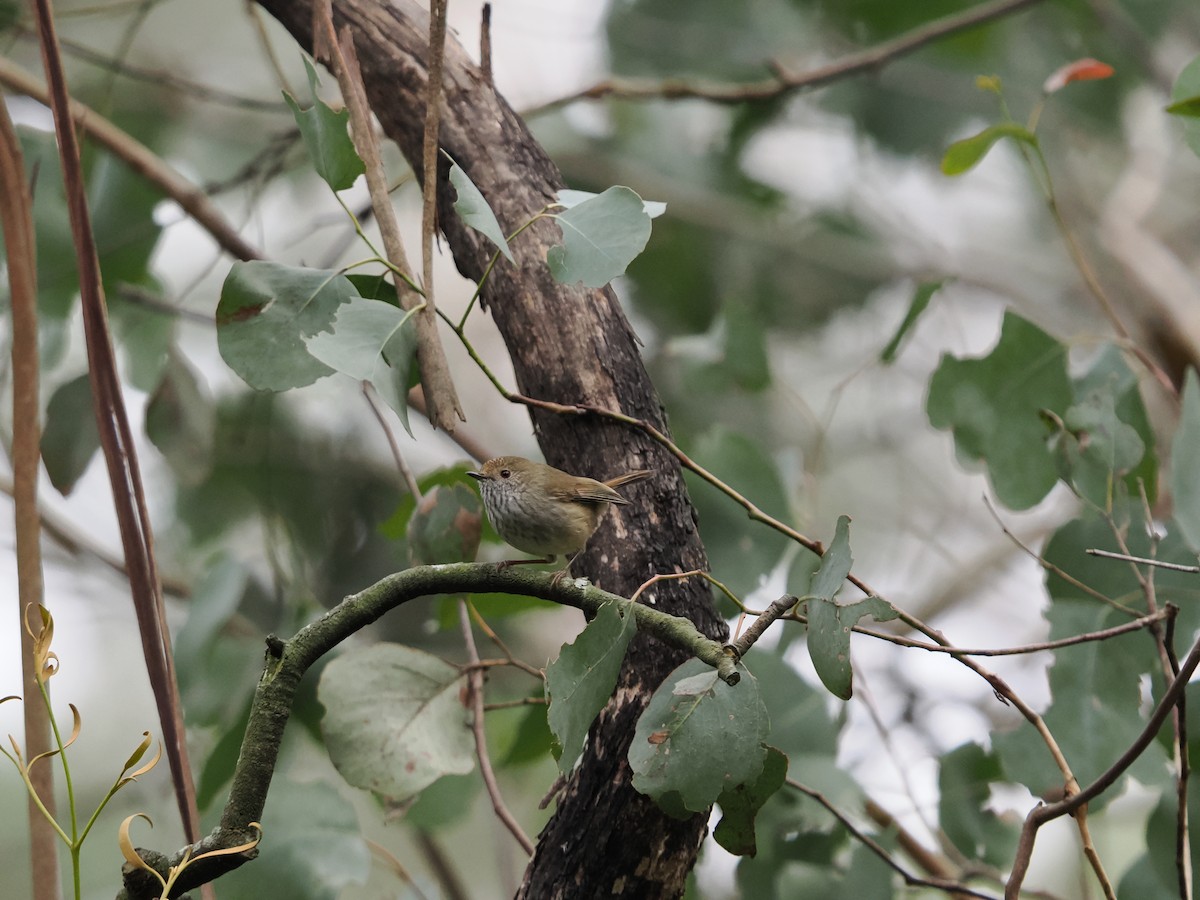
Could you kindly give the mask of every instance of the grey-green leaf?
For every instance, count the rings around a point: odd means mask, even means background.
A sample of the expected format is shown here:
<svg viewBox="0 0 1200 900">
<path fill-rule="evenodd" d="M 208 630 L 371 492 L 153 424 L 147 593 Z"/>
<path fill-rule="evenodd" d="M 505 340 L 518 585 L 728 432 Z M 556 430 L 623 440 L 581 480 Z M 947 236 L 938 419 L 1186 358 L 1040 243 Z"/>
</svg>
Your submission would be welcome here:
<svg viewBox="0 0 1200 900">
<path fill-rule="evenodd" d="M 59 386 L 52 395 L 48 405 L 45 427 L 41 437 L 41 454 L 51 483 L 64 496 L 68 495 L 83 474 L 100 445 L 93 405 L 93 400 L 89 377 L 86 373 Z"/>
<path fill-rule="evenodd" d="M 1047 444 L 1048 432 L 1041 413 L 1048 409 L 1061 417 L 1073 399 L 1065 346 L 1025 319 L 1009 311 L 1004 317 L 999 342 L 988 356 L 977 359 L 960 359 L 944 355 L 930 382 L 927 407 L 930 422 L 937 428 L 952 429 L 959 458 L 985 460 L 992 485 L 999 500 L 1012 509 L 1026 509 L 1041 501 L 1058 480 L 1059 472 L 1053 452 Z"/>
<path fill-rule="evenodd" d="M 365 166 L 356 151 L 348 132 L 349 110 L 335 111 L 317 96 L 319 79 L 310 60 L 304 56 L 304 63 L 314 100 L 313 106 L 302 110 L 296 100 L 284 91 L 284 98 L 291 109 L 315 169 L 335 192 L 351 187 L 357 178 L 365 172 Z"/>
<path fill-rule="evenodd" d="M 1200 382 L 1194 369 L 1188 369 L 1182 399 L 1182 409 L 1179 424 L 1173 440 L 1170 467 L 1170 479 L 1175 509 L 1175 518 L 1189 547 L 1194 551 L 1200 552 Z"/>
<path fill-rule="evenodd" d="M 945 279 L 936 281 L 925 282 L 917 286 L 903 320 L 890 340 L 880 354 L 880 361 L 885 364 L 890 364 L 896 359 L 901 344 L 915 325 L 928 306 L 934 294 L 945 284 Z"/>
<path fill-rule="evenodd" d="M 676 669 L 657 690 L 639 721 L 629 753 L 634 788 L 652 798 L 674 816 L 706 811 L 724 791 L 755 782 L 762 773 L 767 753 L 764 742 L 769 730 L 769 721 L 756 678 L 747 670 L 734 688 L 721 681 L 710 667 L 693 658 Z"/>
<path fill-rule="evenodd" d="M 843 700 L 849 700 L 853 692 L 853 675 L 850 659 L 850 631 L 863 616 L 871 616 L 877 621 L 887 621 L 899 615 L 890 604 L 878 597 L 873 596 L 850 604 L 839 604 L 831 599 L 816 597 L 809 600 L 807 606 L 808 636 L 808 649 L 819 677 L 829 691 Z"/>
<path fill-rule="evenodd" d="M 399 416 L 406 429 L 411 434 L 408 418 L 407 399 L 408 381 L 416 346 L 414 329 L 404 310 L 382 301 L 355 297 L 338 310 L 332 329 L 309 337 L 305 341 L 308 352 L 315 358 L 331 368 L 360 381 L 369 381 Z"/>
<path fill-rule="evenodd" d="M 482 524 L 482 510 L 479 496 L 463 484 L 438 485 L 425 493 L 410 518 L 406 531 L 409 560 L 412 565 L 432 565 L 474 560 L 480 543 Z"/>
<path fill-rule="evenodd" d="M 852 567 L 853 559 L 849 542 L 849 516 L 842 515 L 837 519 L 834 538 L 827 547 L 820 566 L 811 583 L 810 592 L 813 596 L 829 600 L 833 598 L 844 582 Z"/>
<path fill-rule="evenodd" d="M 596 716 L 612 694 L 627 647 L 636 630 L 635 617 L 628 611 L 623 617 L 619 605 L 612 603 L 603 606 L 574 642 L 563 647 L 558 658 L 546 669 L 546 692 L 549 700 L 548 721 L 560 750 L 558 764 L 563 773 L 569 772 L 582 751 L 587 732 Z"/>
<path fill-rule="evenodd" d="M 451 167 L 449 174 L 450 181 L 456 192 L 455 209 L 466 224 L 490 239 L 510 262 L 515 262 L 512 253 L 502 229 L 493 211 L 478 188 L 461 167 L 455 162 Z"/>
<path fill-rule="evenodd" d="M 752 782 L 723 791 L 718 800 L 721 807 L 722 817 L 712 834 L 717 843 L 729 852 L 738 855 L 755 856 L 757 851 L 755 835 L 755 819 L 763 804 L 782 787 L 788 770 L 788 757 L 775 747 L 767 747 L 767 755 L 761 775 Z"/>
<path fill-rule="evenodd" d="M 549 248 L 547 262 L 554 277 L 561 283 L 581 282 L 587 287 L 601 287 L 625 272 L 628 266 L 644 249 L 651 233 L 651 223 L 640 197 L 628 187 L 614 186 L 600 194 L 565 210 L 554 217 L 563 233 L 563 244 Z"/>
<path fill-rule="evenodd" d="M 1187 144 L 1196 155 L 1200 156 L 1200 56 L 1196 56 L 1183 68 L 1174 85 L 1171 94 L 1172 104 L 1167 110 L 1179 116 Z"/>
<path fill-rule="evenodd" d="M 282 391 L 307 385 L 335 371 L 308 353 L 305 340 L 329 328 L 340 306 L 358 295 L 347 278 L 332 271 L 293 267 L 266 261 L 235 262 L 225 280 L 216 313 L 218 345 L 224 361 L 248 384 L 259 390 Z"/>
<path fill-rule="evenodd" d="M 474 748 L 469 725 L 470 716 L 462 701 L 466 680 L 458 668 L 420 650 L 394 644 L 379 644 L 337 657 L 324 668 L 318 687 L 318 698 L 327 710 L 321 724 L 327 749 L 336 768 L 350 784 L 399 801 L 414 795 L 443 775 L 468 773 L 472 769 Z"/>
</svg>

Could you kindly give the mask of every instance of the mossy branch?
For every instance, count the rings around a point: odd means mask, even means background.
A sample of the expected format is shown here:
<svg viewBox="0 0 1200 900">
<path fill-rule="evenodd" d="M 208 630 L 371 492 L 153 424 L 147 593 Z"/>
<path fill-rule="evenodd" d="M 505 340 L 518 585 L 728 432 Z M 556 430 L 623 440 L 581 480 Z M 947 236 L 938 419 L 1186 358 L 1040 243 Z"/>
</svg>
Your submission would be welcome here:
<svg viewBox="0 0 1200 900">
<path fill-rule="evenodd" d="M 269 635 L 264 670 L 256 690 L 229 796 L 219 826 L 199 842 L 168 857 L 153 851 L 137 850 L 145 861 L 164 875 L 190 852 L 192 861 L 172 885 L 172 898 L 210 881 L 252 859 L 257 851 L 199 858 L 203 854 L 248 843 L 257 835 L 252 824 L 261 821 L 287 721 L 301 680 L 312 665 L 346 639 L 400 605 L 418 598 L 435 595 L 504 593 L 535 597 L 594 613 L 605 603 L 614 602 L 633 609 L 639 629 L 682 649 L 714 667 L 725 682 L 735 685 L 740 678 L 734 656 L 720 643 L 703 636 L 690 621 L 604 591 L 581 579 L 556 579 L 554 574 L 489 564 L 457 563 L 410 568 L 386 577 L 355 595 L 351 595 L 287 641 Z M 125 885 L 117 900 L 146 900 L 158 897 L 162 886 L 147 872 L 127 863 L 123 870 Z"/>
</svg>

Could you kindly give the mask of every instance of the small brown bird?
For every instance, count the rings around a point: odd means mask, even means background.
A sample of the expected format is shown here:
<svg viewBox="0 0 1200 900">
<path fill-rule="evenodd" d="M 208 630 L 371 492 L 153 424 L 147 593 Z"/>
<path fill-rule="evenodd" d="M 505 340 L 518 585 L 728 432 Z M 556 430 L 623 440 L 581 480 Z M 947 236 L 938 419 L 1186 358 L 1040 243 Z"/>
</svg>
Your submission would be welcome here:
<svg viewBox="0 0 1200 900">
<path fill-rule="evenodd" d="M 648 477 L 649 470 L 637 470 L 604 482 L 590 478 L 571 475 L 548 465 L 513 456 L 490 459 L 477 471 L 466 473 L 478 481 L 489 520 L 503 539 L 516 549 L 536 555 L 539 559 L 505 560 L 504 565 L 527 563 L 552 563 L 558 555 L 569 556 L 566 572 L 575 556 L 582 550 L 597 527 L 606 505 L 625 505 L 629 502 L 613 489 L 618 486 Z"/>
</svg>

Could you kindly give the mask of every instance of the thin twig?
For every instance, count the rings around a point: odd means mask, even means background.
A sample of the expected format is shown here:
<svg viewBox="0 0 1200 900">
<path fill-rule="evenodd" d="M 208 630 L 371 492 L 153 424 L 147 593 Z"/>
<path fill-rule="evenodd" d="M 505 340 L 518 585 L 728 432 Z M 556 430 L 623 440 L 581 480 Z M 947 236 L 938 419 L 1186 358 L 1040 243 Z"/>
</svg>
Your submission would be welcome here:
<svg viewBox="0 0 1200 900">
<path fill-rule="evenodd" d="M 492 38 L 491 29 L 492 7 L 491 2 L 485 2 L 482 7 L 481 14 L 480 49 L 480 66 L 486 85 L 494 88 L 492 65 Z"/>
<path fill-rule="evenodd" d="M 846 55 L 823 66 L 801 73 L 791 72 L 777 62 L 772 62 L 773 77 L 756 82 L 736 83 L 710 83 L 682 80 L 650 81 L 609 78 L 570 95 L 525 112 L 526 119 L 581 100 L 595 100 L 610 96 L 630 100 L 666 99 L 670 100 L 696 98 L 723 104 L 735 104 L 775 98 L 803 90 L 816 88 L 853 75 L 878 69 L 935 41 L 988 23 L 1036 4 L 1041 0 L 995 0 L 970 9 L 929 22 L 873 47 Z"/>
<path fill-rule="evenodd" d="M 836 818 L 843 827 L 858 841 L 868 848 L 884 863 L 903 878 L 906 884 L 912 887 L 926 887 L 965 897 L 981 898 L 979 900 L 999 900 L 993 894 L 982 892 L 956 881 L 939 877 L 925 878 L 914 874 L 902 865 L 880 844 L 860 829 L 840 810 L 820 792 L 788 777 L 785 782 L 788 786 L 814 799 Z"/>
<path fill-rule="evenodd" d="M 1171 715 L 1200 661 L 1200 638 L 1193 645 L 1187 657 L 1180 666 L 1179 673 L 1170 683 L 1138 737 L 1110 767 L 1085 788 L 1070 793 L 1064 800 L 1051 804 L 1038 805 L 1030 811 L 1023 826 L 1012 870 L 1005 894 L 1006 900 L 1016 900 L 1029 865 L 1038 829 L 1046 823 L 1062 816 L 1071 814 L 1110 787 L 1133 763 L 1156 737 L 1167 717 Z"/>
<path fill-rule="evenodd" d="M 366 400 L 389 445 L 396 466 L 410 493 L 419 505 L 422 499 L 422 494 L 414 474 L 404 458 L 392 429 L 389 425 L 373 388 L 369 381 L 363 381 L 361 386 L 363 395 Z"/>
<path fill-rule="evenodd" d="M 995 657 L 1027 654 L 1055 650 L 1084 643 L 1106 640 L 1145 628 L 1170 617 L 1166 610 L 1160 610 L 1126 623 L 1097 631 L 1083 633 L 1051 641 L 1039 642 L 1006 648 L 962 648 L 952 645 L 932 644 L 856 625 L 854 631 L 903 646 L 951 655 Z"/>
<path fill-rule="evenodd" d="M 89 370 L 100 441 L 108 472 L 148 674 L 152 685 L 181 818 L 189 841 L 199 840 L 199 820 L 169 634 L 155 558 L 153 535 L 136 451 L 117 372 L 93 231 L 89 216 L 75 124 L 77 111 L 70 101 L 49 0 L 33 0 L 44 67 L 46 73 L 78 272 Z"/>
<path fill-rule="evenodd" d="M 533 856 L 534 846 L 519 824 L 509 811 L 504 801 L 495 778 L 486 744 L 483 686 L 483 674 L 479 668 L 474 667 L 469 670 L 467 678 L 470 689 L 470 700 L 473 709 L 472 726 L 481 775 L 494 810 L 501 823 L 507 828 L 528 855 Z M 459 614 L 461 629 L 469 662 L 476 667 L 480 660 L 474 639 L 467 602 L 459 599 Z"/>
<path fill-rule="evenodd" d="M 82 131 L 126 163 L 130 168 L 175 202 L 229 254 L 240 260 L 261 259 L 260 252 L 243 239 L 200 188 L 183 177 L 147 147 L 79 101 L 69 100 L 71 117 Z M 50 102 L 49 93 L 33 75 L 6 58 L 0 56 L 0 82 L 15 91 L 26 95 L 48 106 Z"/>
<path fill-rule="evenodd" d="M 1137 616 L 1139 611 L 1114 600 L 1088 585 L 1046 560 L 1021 541 L 1007 526 L 1000 517 L 986 493 L 983 497 L 983 502 L 1001 530 L 1014 544 L 1042 567 L 1046 571 L 1056 576 L 1087 595 L 1127 614 Z"/>
<path fill-rule="evenodd" d="M 468 607 L 473 620 L 504 655 L 508 663 L 514 667 L 538 679 L 545 683 L 545 671 L 535 667 L 517 658 L 495 631 L 491 628 L 478 611 L 474 604 L 468 601 Z"/>
<path fill-rule="evenodd" d="M 406 310 L 414 310 L 425 303 L 425 308 L 413 320 L 427 417 L 433 427 L 452 433 L 458 422 L 464 418 L 438 333 L 436 310 L 410 286 L 416 283 L 403 245 L 373 124 L 351 31 L 346 27 L 338 34 L 334 29 L 331 0 L 319 0 L 314 5 L 314 54 L 331 69 L 338 81 L 350 118 L 354 146 L 363 162 L 370 196 L 401 306 Z M 426 176 L 436 178 L 436 170 Z"/>
<path fill-rule="evenodd" d="M 786 595 L 774 601 L 761 615 L 753 621 L 743 634 L 730 644 L 739 659 L 743 657 L 771 624 L 779 619 L 800 602 L 800 598 L 790 595 Z"/>
<path fill-rule="evenodd" d="M 40 458 L 40 429 L 36 243 L 32 195 L 25 173 L 20 143 L 5 103 L 0 99 L 0 228 L 5 242 L 7 279 L 11 301 L 12 445 L 14 516 L 17 574 L 17 628 L 20 639 L 22 690 L 28 701 L 23 706 L 26 757 L 31 760 L 52 750 L 51 723 L 47 705 L 34 701 L 40 694 L 34 644 L 43 626 L 34 611 L 44 600 L 38 485 Z M 26 798 L 30 838 L 32 888 L 34 900 L 51 900 L 60 896 L 59 851 L 57 835 L 38 804 L 53 816 L 56 810 L 53 771 L 46 765 L 29 771 L 30 796 Z M 38 623 L 36 635 L 25 623 Z"/>
<path fill-rule="evenodd" d="M 1089 555 L 1145 565 L 1165 569 L 1193 574 L 1200 574 L 1200 565 L 1186 565 L 1110 551 L 1094 548 L 1090 548 L 1086 550 Z"/>
</svg>

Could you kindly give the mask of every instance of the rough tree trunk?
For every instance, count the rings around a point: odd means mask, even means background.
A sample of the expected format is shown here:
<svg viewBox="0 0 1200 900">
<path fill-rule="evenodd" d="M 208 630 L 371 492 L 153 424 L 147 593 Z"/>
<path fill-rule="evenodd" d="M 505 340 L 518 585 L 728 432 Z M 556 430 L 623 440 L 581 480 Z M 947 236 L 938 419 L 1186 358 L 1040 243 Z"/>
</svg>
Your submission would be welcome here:
<svg viewBox="0 0 1200 900">
<path fill-rule="evenodd" d="M 521 897 L 680 897 L 705 830 L 706 816 L 674 821 L 632 788 L 626 756 L 638 715 L 663 677 L 685 659 L 681 653 L 640 635 L 630 649 L 616 694 L 594 726 L 580 766 L 557 799 L 557 811 L 543 831 L 520 892 Z M 612 291 L 565 286 L 554 281 L 545 263 L 547 247 L 562 240 L 556 226 L 543 220 L 514 242 L 515 267 L 502 259 L 484 289 L 484 298 L 512 356 L 519 390 L 526 395 L 567 404 L 580 402 L 615 409 L 666 429 L 663 410 L 639 355 L 637 340 Z M 677 460 L 639 431 L 590 416 L 563 416 L 533 411 L 534 427 L 547 461 L 569 470 L 605 477 L 639 466 L 653 470 L 657 476 L 624 489 L 633 503 L 607 522 L 573 569 L 608 590 L 627 596 L 651 575 L 707 567 Z M 441 144 L 482 191 L 508 233 L 544 207 L 563 185 L 560 173 L 517 116 L 452 36 L 446 46 Z M 428 13 L 408 0 L 336 0 L 334 25 L 352 28 L 372 109 L 420 178 L 427 69 Z M 455 197 L 443 170 L 438 173 L 438 216 L 459 270 L 474 281 L 481 278 L 493 246 L 463 224 L 451 207 Z M 658 584 L 648 600 L 667 612 L 688 615 L 707 636 L 721 638 L 726 633 L 702 580 Z M 313 45 L 311 0 L 257 0 L 309 51 Z"/>
</svg>

